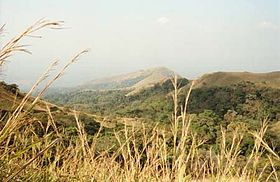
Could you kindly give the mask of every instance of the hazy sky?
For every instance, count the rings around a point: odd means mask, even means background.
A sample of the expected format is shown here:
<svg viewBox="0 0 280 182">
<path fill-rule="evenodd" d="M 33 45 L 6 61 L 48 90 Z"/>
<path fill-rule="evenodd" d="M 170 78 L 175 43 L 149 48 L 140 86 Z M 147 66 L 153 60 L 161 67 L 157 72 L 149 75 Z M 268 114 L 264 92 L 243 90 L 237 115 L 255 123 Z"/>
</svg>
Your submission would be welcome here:
<svg viewBox="0 0 280 182">
<path fill-rule="evenodd" d="M 92 51 L 82 58 L 79 62 L 72 66 L 58 83 L 61 86 L 77 85 L 83 82 L 97 78 L 158 66 L 166 66 L 189 78 L 194 78 L 206 72 L 223 71 L 241 71 L 264 72 L 280 70 L 280 0 L 137 0 L 16 0 L 0 0 L 0 24 L 6 24 L 6 33 L 0 40 L 4 42 L 20 32 L 37 20 L 44 17 L 48 19 L 65 21 L 65 30 L 47 30 L 36 33 L 44 37 L 40 39 L 28 38 L 22 43 L 32 45 L 29 49 L 34 54 L 30 55 L 19 53 L 11 58 L 9 63 L 4 67 L 5 73 L 4 80 L 22 85 L 30 85 L 54 59 L 58 58 L 62 66 L 78 51 L 88 47 Z"/>
</svg>

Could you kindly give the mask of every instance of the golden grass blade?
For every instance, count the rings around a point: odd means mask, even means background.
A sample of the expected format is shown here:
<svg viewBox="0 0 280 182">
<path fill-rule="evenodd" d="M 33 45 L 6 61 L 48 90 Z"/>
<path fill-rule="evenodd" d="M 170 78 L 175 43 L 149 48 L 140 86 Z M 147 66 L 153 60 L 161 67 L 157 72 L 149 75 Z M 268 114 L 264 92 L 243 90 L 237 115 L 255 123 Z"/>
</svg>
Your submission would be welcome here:
<svg viewBox="0 0 280 182">
<path fill-rule="evenodd" d="M 38 153 L 35 157 L 31 159 L 25 164 L 17 171 L 6 179 L 5 178 L 4 182 L 12 181 L 11 180 L 22 171 L 29 165 L 37 158 L 50 148 L 61 139 L 58 138 L 56 139 L 50 143 L 47 147 Z"/>
<path fill-rule="evenodd" d="M 19 51 L 22 52 L 30 53 L 31 52 L 27 50 L 24 45 L 20 45 L 21 40 L 25 37 L 31 36 L 31 33 L 38 31 L 44 28 L 56 28 L 58 29 L 62 27 L 62 23 L 64 22 L 58 21 L 53 21 L 45 20 L 41 19 L 29 27 L 24 31 L 15 37 L 13 38 L 1 48 L 0 53 L 0 67 L 5 64 L 5 63 L 7 60 L 7 58 L 11 56 L 13 52 Z M 3 25 L 0 29 L 0 35 L 3 31 Z"/>
<path fill-rule="evenodd" d="M 36 103 L 37 100 L 43 95 L 53 82 L 60 78 L 64 73 L 67 68 L 72 64 L 79 60 L 80 57 L 84 54 L 89 52 L 89 49 L 86 49 L 82 51 L 77 54 L 70 60 L 68 64 L 66 64 L 54 78 L 47 83 L 43 90 L 39 93 L 37 97 L 34 101 Z"/>
</svg>

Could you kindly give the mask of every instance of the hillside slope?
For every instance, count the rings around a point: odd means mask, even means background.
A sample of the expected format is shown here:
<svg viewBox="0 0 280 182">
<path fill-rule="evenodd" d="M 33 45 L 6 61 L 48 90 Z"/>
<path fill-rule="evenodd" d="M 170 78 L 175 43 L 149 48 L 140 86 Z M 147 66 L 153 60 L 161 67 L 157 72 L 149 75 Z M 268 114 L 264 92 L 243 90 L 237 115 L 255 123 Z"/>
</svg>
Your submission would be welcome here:
<svg viewBox="0 0 280 182">
<path fill-rule="evenodd" d="M 57 125 L 57 126 L 61 126 L 66 129 L 76 127 L 76 122 L 73 110 L 68 108 L 60 107 L 44 100 L 38 100 L 36 104 L 32 107 L 32 102 L 34 101 L 34 97 L 29 97 L 21 112 L 26 112 L 26 117 L 34 121 L 38 121 L 44 125 L 47 125 L 50 116 L 53 118 Z M 21 103 L 25 95 L 18 89 L 16 84 L 9 85 L 4 82 L 0 82 L 0 121 L 1 121 L 0 125 L 3 125 L 5 122 Z M 99 129 L 100 125 L 95 116 L 82 112 L 77 112 L 81 121 L 85 126 L 85 128 L 88 133 L 93 134 Z"/>
<path fill-rule="evenodd" d="M 131 90 L 101 90 L 103 91 L 89 90 L 66 93 L 55 93 L 47 96 L 46 99 L 57 104 L 66 106 L 87 112 L 88 113 L 93 113 L 97 115 L 105 116 L 109 116 L 111 115 L 125 118 L 129 117 L 134 118 L 144 118 L 150 121 L 166 121 L 168 117 L 172 115 L 172 98 L 170 94 L 173 90 L 173 85 L 170 79 L 162 82 L 157 83 L 153 86 L 144 89 L 134 94 L 129 94 Z M 180 87 L 186 86 L 189 82 L 187 79 L 181 78 L 177 81 L 180 83 Z"/>
<path fill-rule="evenodd" d="M 158 68 L 153 68 L 145 70 L 142 70 L 126 74 L 119 75 L 100 79 L 93 80 L 84 84 L 80 85 L 80 89 L 85 90 L 83 89 L 98 90 L 118 90 L 129 89 L 135 91 L 133 92 L 138 91 L 144 88 L 150 87 L 156 85 L 154 84 L 162 82 L 172 77 L 175 73 L 167 68 L 163 67 L 156 67 Z"/>
<path fill-rule="evenodd" d="M 195 87 L 198 88 L 204 87 L 223 86 L 228 86 L 236 84 L 243 82 L 251 82 L 258 86 L 273 88 L 280 88 L 280 71 L 277 72 L 263 73 L 238 72 L 217 72 L 203 75 L 200 79 L 198 79 Z"/>
</svg>

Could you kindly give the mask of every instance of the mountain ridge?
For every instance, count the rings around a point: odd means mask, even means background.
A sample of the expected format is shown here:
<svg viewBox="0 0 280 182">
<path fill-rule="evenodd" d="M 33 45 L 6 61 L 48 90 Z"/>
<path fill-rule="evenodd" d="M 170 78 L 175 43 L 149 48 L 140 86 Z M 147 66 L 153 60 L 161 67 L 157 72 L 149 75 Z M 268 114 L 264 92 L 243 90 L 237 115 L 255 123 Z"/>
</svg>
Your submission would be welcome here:
<svg viewBox="0 0 280 182">
<path fill-rule="evenodd" d="M 257 85 L 257 86 L 266 87 L 276 88 L 280 88 L 280 71 L 276 71 L 264 73 L 243 72 L 223 72 L 219 71 L 219 72 L 210 73 L 202 75 L 196 82 L 195 88 L 207 87 L 218 86 L 228 86 L 242 82 L 251 82 Z"/>
<path fill-rule="evenodd" d="M 175 75 L 179 75 L 173 71 L 165 67 L 153 67 L 155 68 L 144 69 L 133 72 L 118 75 L 114 76 L 97 79 L 87 82 L 79 86 L 79 89 L 82 90 L 88 89 L 89 90 L 120 90 L 127 89 L 132 91 L 131 94 L 140 91 L 141 89 L 153 86 L 158 83 L 162 82 L 173 77 Z"/>
<path fill-rule="evenodd" d="M 165 81 L 174 77 L 175 74 L 179 78 L 185 78 L 190 81 L 193 80 L 181 76 L 175 72 L 165 67 L 153 67 L 155 68 L 143 69 L 133 72 L 121 74 L 114 76 L 106 77 L 86 82 L 78 86 L 69 88 L 51 88 L 47 94 L 54 93 L 67 93 L 74 92 L 93 91 L 126 90 L 128 93 L 128 95 L 132 95 L 146 88 L 152 87 L 157 84 Z M 193 88 L 213 87 L 230 86 L 246 82 L 250 82 L 255 84 L 256 86 L 263 87 L 275 88 L 280 89 L 280 71 L 267 72 L 261 73 L 247 72 L 249 71 L 239 72 L 233 72 L 219 71 L 217 72 L 207 73 L 195 80 L 195 84 Z M 189 88 L 190 84 L 184 87 Z"/>
</svg>

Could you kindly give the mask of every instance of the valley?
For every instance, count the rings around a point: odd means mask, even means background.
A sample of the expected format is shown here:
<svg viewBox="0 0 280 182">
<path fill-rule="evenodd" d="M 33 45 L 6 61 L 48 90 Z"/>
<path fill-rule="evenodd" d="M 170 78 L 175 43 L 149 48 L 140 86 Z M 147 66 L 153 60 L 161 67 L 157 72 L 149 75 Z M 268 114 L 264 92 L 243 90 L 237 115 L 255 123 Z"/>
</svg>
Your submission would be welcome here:
<svg viewBox="0 0 280 182">
<path fill-rule="evenodd" d="M 172 140 L 174 140 L 174 127 L 179 131 L 189 129 L 189 137 L 184 140 L 191 142 L 184 145 L 189 148 L 194 138 L 203 143 L 199 147 L 201 157 L 205 159 L 207 151 L 212 150 L 217 154 L 223 146 L 223 142 L 228 141 L 228 145 L 235 145 L 237 135 L 241 137 L 237 146 L 239 163 L 236 167 L 242 167 L 248 157 L 255 149 L 256 138 L 251 133 L 258 132 L 259 128 L 265 127 L 266 134 L 262 136 L 268 147 L 272 150 L 274 155 L 280 155 L 280 135 L 279 131 L 280 115 L 280 95 L 278 73 L 257 74 L 251 73 L 233 73 L 219 72 L 205 75 L 195 81 L 186 79 L 166 68 L 154 68 L 147 71 L 143 70 L 137 72 L 109 78 L 105 78 L 76 87 L 67 89 L 59 88 L 53 89 L 33 105 L 35 97 L 29 97 L 21 111 L 21 119 L 33 123 L 34 131 L 37 136 L 43 136 L 54 131 L 59 137 L 63 137 L 63 143 L 83 141 L 94 142 L 94 154 L 98 155 L 105 151 L 113 154 L 119 150 L 118 146 L 127 140 L 128 132 L 132 132 L 134 144 L 137 148 L 148 143 L 141 143 L 142 137 L 153 137 L 155 131 L 161 133 L 160 136 L 164 136 L 168 148 L 172 148 Z M 12 118 L 13 114 L 20 105 L 26 94 L 21 92 L 15 84 L 10 85 L 1 81 L 0 92 L 2 126 Z M 261 157 L 258 170 L 262 169 L 266 159 Z M 191 88 L 191 93 L 187 105 L 185 102 Z M 180 124 L 174 125 L 174 116 L 176 117 Z M 178 136 L 178 141 L 183 142 L 180 137 L 187 137 L 183 134 Z M 225 131 L 230 138 L 222 138 Z M 176 108 L 178 116 L 174 115 Z M 186 127 L 184 122 L 190 123 Z M 280 166 L 280 162 L 273 165 Z M 89 138 L 85 140 L 79 137 Z"/>
<path fill-rule="evenodd" d="M 265 74 L 253 73 L 227 73 L 218 72 L 211 74 L 206 74 L 196 81 L 189 100 L 187 110 L 193 120 L 191 126 L 201 139 L 205 139 L 208 146 L 217 145 L 220 133 L 220 127 L 224 127 L 226 130 L 234 127 L 243 126 L 244 131 L 253 131 L 262 126 L 263 120 L 268 120 L 267 142 L 280 153 L 280 136 L 278 132 L 274 132 L 280 122 L 280 92 L 279 88 L 280 84 L 279 77 L 280 76 L 278 72 Z M 135 123 L 139 126 L 139 122 L 148 125 L 155 125 L 157 122 L 161 126 L 168 128 L 172 122 L 172 117 L 174 106 L 172 99 L 172 95 L 174 88 L 172 81 L 173 77 L 168 77 L 153 81 L 154 85 L 149 84 L 141 89 L 136 88 L 137 92 L 135 92 L 135 86 L 127 87 L 126 80 L 129 84 L 135 77 L 130 78 L 129 75 L 136 75 L 134 74 L 123 75 L 125 81 L 123 81 L 124 87 L 117 89 L 108 86 L 108 89 L 97 87 L 90 90 L 86 88 L 66 93 L 51 93 L 44 98 L 51 102 L 74 109 L 103 116 L 107 123 L 114 123 L 128 120 Z M 179 88 L 178 99 L 179 105 L 184 105 L 186 95 L 190 87 L 191 80 L 178 76 L 178 90 Z M 243 143 L 242 153 L 248 154 L 252 147 L 252 137 L 247 136 Z M 116 82 L 110 81 L 110 85 L 115 85 L 119 82 L 118 77 L 109 79 L 117 81 Z M 100 81 L 98 85 L 106 85 Z M 134 85 L 142 81 L 140 79 Z"/>
<path fill-rule="evenodd" d="M 177 114 L 183 113 L 180 117 L 188 117 L 190 135 L 204 142 L 199 149 L 202 153 L 211 150 L 216 153 L 221 150 L 223 131 L 229 135 L 229 144 L 234 144 L 236 135 L 242 136 L 238 144 L 240 166 L 251 153 L 255 147 L 255 138 L 249 133 L 256 132 L 266 123 L 266 133 L 263 138 L 276 155 L 280 155 L 280 135 L 279 131 L 280 117 L 280 89 L 279 72 L 269 73 L 251 73 L 237 72 L 233 73 L 221 72 L 204 75 L 195 81 L 186 105 L 186 97 L 191 88 L 193 80 L 189 80 L 166 68 L 160 67 L 92 81 L 76 87 L 66 89 L 60 88 L 51 89 L 44 98 L 39 100 L 33 105 L 35 97 L 29 97 L 21 111 L 21 118 L 33 124 L 36 133 L 43 136 L 50 132 L 56 132 L 59 137 L 63 137 L 64 143 L 69 142 L 85 135 L 92 139 L 98 134 L 94 145 L 96 155 L 105 151 L 115 153 L 118 149 L 118 145 L 128 139 L 117 133 L 130 132 L 137 136 L 133 140 L 138 141 L 144 134 L 152 138 L 154 129 L 165 135 L 169 147 L 172 149 L 173 127 L 176 127 L 178 131 L 183 130 L 185 119 L 180 121 L 183 125 L 174 126 L 174 108 L 178 109 Z M 0 88 L 0 97 L 1 105 L 0 109 L 2 121 L 1 126 L 5 126 L 5 121 L 9 122 L 9 119 L 20 105 L 26 94 L 21 92 L 16 84 L 7 84 L 1 81 Z M 266 159 L 262 158 L 259 168 L 261 168 Z M 143 127 L 149 134 L 145 134 L 141 131 Z M 175 91 L 177 103 L 174 102 Z M 280 166 L 280 162 L 274 165 Z M 190 142 L 193 140 L 186 139 Z M 184 116 L 184 112 L 188 113 Z"/>
</svg>

